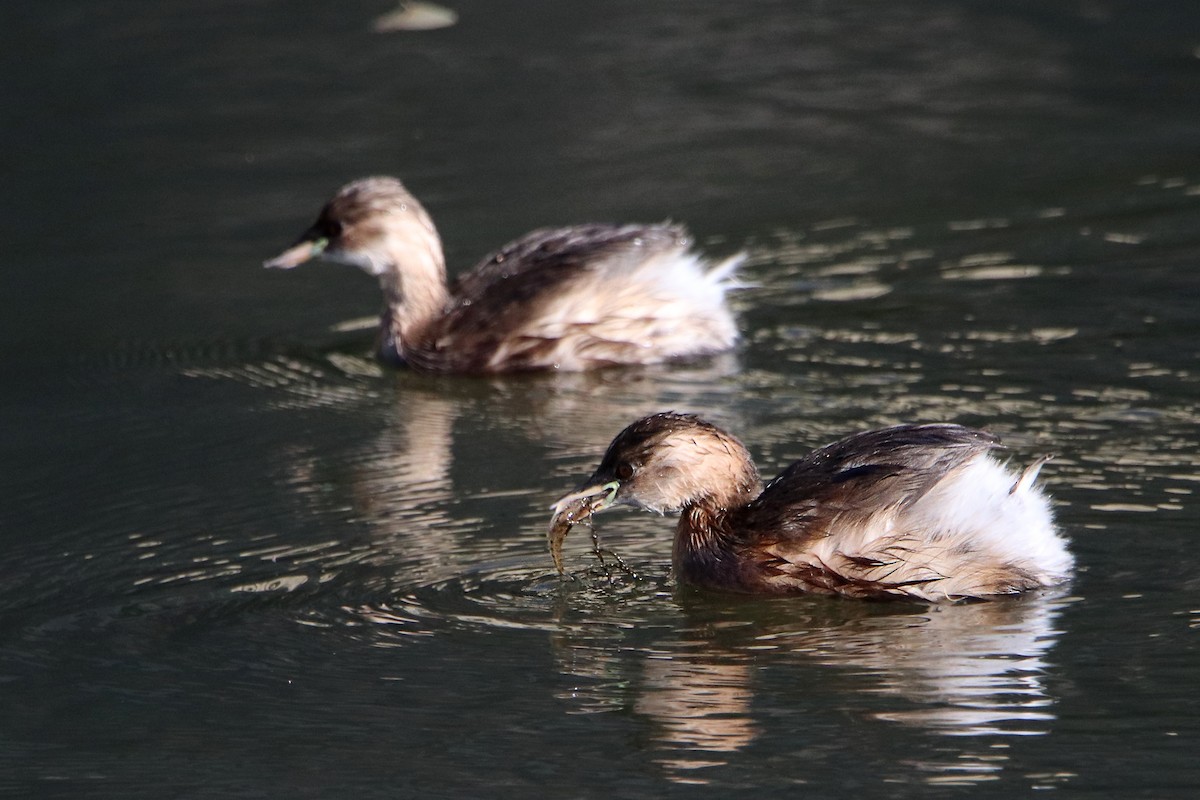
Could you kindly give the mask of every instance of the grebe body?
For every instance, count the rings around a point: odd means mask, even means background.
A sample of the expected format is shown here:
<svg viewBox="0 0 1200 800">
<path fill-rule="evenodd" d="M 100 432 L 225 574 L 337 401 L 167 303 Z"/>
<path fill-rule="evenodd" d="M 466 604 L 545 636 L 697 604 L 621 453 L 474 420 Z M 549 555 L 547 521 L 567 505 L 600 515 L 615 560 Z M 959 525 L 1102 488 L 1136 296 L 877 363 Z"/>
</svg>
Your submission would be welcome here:
<svg viewBox="0 0 1200 800">
<path fill-rule="evenodd" d="M 489 373 L 551 369 L 574 371 L 617 365 L 644 365 L 708 355 L 730 349 L 738 338 L 735 320 L 725 301 L 740 255 L 712 266 L 695 251 L 684 227 L 670 224 L 635 225 L 590 224 L 534 231 L 496 251 L 448 287 L 441 239 L 428 213 L 397 179 L 376 176 L 350 183 L 337 192 L 297 244 L 263 265 L 289 269 L 317 257 L 353 264 L 379 278 L 385 301 L 377 352 L 382 360 L 430 372 Z"/>
<path fill-rule="evenodd" d="M 616 437 L 586 485 L 557 502 L 549 536 L 556 565 L 562 570 L 561 544 L 571 526 L 610 506 L 625 504 L 660 513 L 681 513 L 673 544 L 673 563 L 677 580 L 704 588 L 763 594 L 811 593 L 872 598 L 898 597 L 934 601 L 1011 595 L 1064 582 L 1074 562 L 1053 522 L 1049 500 L 1034 483 L 1043 458 L 1016 474 L 989 455 L 1000 443 L 992 434 L 951 424 L 903 425 L 852 435 L 817 450 L 791 465 L 764 487 L 744 445 L 725 431 L 692 415 L 661 413 L 636 421 Z"/>
</svg>

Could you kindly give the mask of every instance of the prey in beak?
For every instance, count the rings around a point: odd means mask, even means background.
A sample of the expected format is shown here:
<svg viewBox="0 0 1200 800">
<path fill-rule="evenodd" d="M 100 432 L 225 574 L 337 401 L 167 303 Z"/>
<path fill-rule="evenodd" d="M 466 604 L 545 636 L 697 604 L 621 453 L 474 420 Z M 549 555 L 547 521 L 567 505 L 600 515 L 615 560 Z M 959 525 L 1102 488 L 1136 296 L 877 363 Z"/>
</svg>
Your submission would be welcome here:
<svg viewBox="0 0 1200 800">
<path fill-rule="evenodd" d="M 550 552 L 557 571 L 561 576 L 565 573 L 562 558 L 562 545 L 568 533 L 574 525 L 585 522 L 594 514 L 610 506 L 614 503 L 619 486 L 618 480 L 600 484 L 594 484 L 559 499 L 551 508 L 554 513 L 548 531 L 548 539 Z"/>
<path fill-rule="evenodd" d="M 274 258 L 264 261 L 263 266 L 266 268 L 291 269 L 320 256 L 324 253 L 329 244 L 329 238 L 320 237 L 313 239 L 303 239 Z"/>
</svg>

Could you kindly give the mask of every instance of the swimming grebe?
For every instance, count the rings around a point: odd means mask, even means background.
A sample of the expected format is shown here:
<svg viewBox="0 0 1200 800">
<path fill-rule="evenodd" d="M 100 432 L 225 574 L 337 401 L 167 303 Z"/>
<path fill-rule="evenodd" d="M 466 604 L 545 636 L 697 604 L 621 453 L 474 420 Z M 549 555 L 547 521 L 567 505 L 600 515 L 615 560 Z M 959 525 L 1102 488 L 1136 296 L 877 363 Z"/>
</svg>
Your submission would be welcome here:
<svg viewBox="0 0 1200 800">
<path fill-rule="evenodd" d="M 1016 475 L 988 456 L 1000 441 L 988 433 L 952 424 L 902 425 L 853 435 L 816 450 L 790 466 L 764 488 L 746 447 L 730 434 L 693 415 L 658 413 L 631 424 L 615 438 L 584 488 L 556 502 L 548 538 L 556 567 L 562 573 L 561 544 L 571 526 L 612 505 L 629 504 L 657 513 L 682 512 L 673 543 L 673 564 L 678 581 L 706 588 L 766 594 L 811 593 L 873 598 L 904 597 L 925 600 L 984 598 L 1054 585 L 1067 580 L 1073 561 L 1053 523 L 1049 502 L 1034 483 L 1043 458 Z"/>
<path fill-rule="evenodd" d="M 738 255 L 710 268 L 691 248 L 691 239 L 683 227 L 675 225 L 587 225 L 534 231 L 500 249 L 447 288 L 442 244 L 433 222 L 423 206 L 393 177 L 372 177 L 349 183 L 336 193 L 298 243 L 263 266 L 289 269 L 319 256 L 353 264 L 379 278 L 385 299 L 378 351 L 382 360 L 432 372 L 491 373 L 543 369 L 579 370 L 621 364 L 648 364 L 720 352 L 733 346 L 737 333 L 733 317 L 725 302 L 728 279 L 741 259 Z"/>
</svg>

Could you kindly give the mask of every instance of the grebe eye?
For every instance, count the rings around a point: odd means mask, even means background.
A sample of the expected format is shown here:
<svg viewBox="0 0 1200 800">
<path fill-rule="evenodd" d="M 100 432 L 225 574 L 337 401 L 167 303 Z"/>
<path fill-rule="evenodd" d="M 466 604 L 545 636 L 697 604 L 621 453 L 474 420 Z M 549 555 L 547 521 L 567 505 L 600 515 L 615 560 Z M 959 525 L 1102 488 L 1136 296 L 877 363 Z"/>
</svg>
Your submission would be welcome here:
<svg viewBox="0 0 1200 800">
<path fill-rule="evenodd" d="M 633 477 L 635 470 L 634 466 L 628 462 L 624 462 L 617 467 L 616 474 L 619 480 L 626 481 Z"/>
<path fill-rule="evenodd" d="M 334 239 L 340 236 L 343 232 L 343 226 L 341 222 L 337 220 L 330 219 L 323 221 L 321 226 L 322 234 L 329 239 Z"/>
</svg>

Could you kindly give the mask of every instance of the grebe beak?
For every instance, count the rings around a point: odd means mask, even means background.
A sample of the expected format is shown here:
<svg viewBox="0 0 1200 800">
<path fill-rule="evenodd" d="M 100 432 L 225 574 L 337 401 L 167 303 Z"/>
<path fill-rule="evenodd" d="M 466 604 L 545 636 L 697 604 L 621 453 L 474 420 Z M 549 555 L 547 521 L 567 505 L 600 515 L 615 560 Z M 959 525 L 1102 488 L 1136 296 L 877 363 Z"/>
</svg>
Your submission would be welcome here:
<svg viewBox="0 0 1200 800">
<path fill-rule="evenodd" d="M 313 240 L 303 240 L 272 259 L 264 261 L 263 266 L 267 268 L 291 269 L 321 255 L 329 245 L 329 240 L 325 238 L 318 238 Z"/>
<path fill-rule="evenodd" d="M 570 530 L 574 525 L 585 521 L 614 502 L 619 486 L 619 481 L 612 481 L 602 484 L 595 484 L 562 497 L 551 508 L 554 512 L 548 532 L 549 547 L 557 572 L 561 575 L 565 573 L 562 558 L 562 544 Z"/>
</svg>

